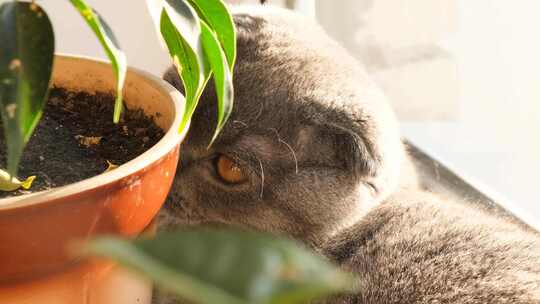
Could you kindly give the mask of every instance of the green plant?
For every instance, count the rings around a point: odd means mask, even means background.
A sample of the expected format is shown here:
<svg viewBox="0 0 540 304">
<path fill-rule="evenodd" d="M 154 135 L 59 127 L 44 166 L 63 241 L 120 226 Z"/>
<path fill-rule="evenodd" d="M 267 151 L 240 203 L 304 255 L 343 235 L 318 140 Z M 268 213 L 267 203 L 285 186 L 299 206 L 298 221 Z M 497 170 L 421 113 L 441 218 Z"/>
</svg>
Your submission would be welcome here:
<svg viewBox="0 0 540 304">
<path fill-rule="evenodd" d="M 80 247 L 81 253 L 107 257 L 147 275 L 159 285 L 188 299 L 204 303 L 299 303 L 328 293 L 352 291 L 352 277 L 292 241 L 247 232 L 198 230 L 161 234 L 151 239 L 126 240 L 112 237 L 99 238 Z M 9 191 L 21 186 L 27 187 L 32 178 L 22 182 L 16 179 L 17 168 L 23 149 L 39 120 L 47 97 L 54 55 L 54 31 L 46 13 L 36 2 L 0 1 L 0 109 L 7 146 L 7 172 L 0 171 L 0 188 Z M 159 33 L 177 68 L 185 87 L 186 105 L 180 131 L 187 126 L 205 86 L 213 75 L 218 98 L 218 120 L 215 133 L 210 144 L 215 140 L 231 113 L 233 100 L 232 74 L 236 55 L 236 40 L 234 24 L 225 4 L 220 0 L 147 0 Z M 122 89 L 128 63 L 108 24 L 83 0 L 70 0 L 96 35 L 110 60 L 117 79 L 117 95 L 113 120 L 118 123 L 122 109 Z"/>
<path fill-rule="evenodd" d="M 54 30 L 47 14 L 36 2 L 10 1 L 2 1 L 0 8 L 0 39 L 2 43 L 0 50 L 0 110 L 7 149 L 7 172 L 0 174 L 0 190 L 11 191 L 24 184 L 16 181 L 17 170 L 21 156 L 25 147 L 40 119 L 48 94 L 54 55 Z M 69 0 L 79 12 L 89 26 L 97 36 L 112 64 L 117 80 L 117 94 L 114 115 L 114 123 L 119 121 L 122 108 L 122 89 L 127 68 L 127 61 L 108 25 L 84 0 Z"/>
<path fill-rule="evenodd" d="M 14 187 L 22 185 L 15 180 L 19 162 L 25 146 L 41 117 L 47 96 L 51 76 L 54 53 L 54 32 L 50 21 L 45 11 L 36 2 L 10 1 L 3 1 L 0 10 L 0 38 L 3 43 L 0 55 L 0 108 L 7 148 L 7 174 L 0 174 L 0 190 L 12 191 Z M 233 98 L 232 73 L 236 54 L 235 33 L 232 18 L 223 2 L 219 0 L 193 1 L 167 0 L 165 1 L 148 1 L 150 7 L 158 9 L 159 15 L 155 17 L 160 33 L 178 70 L 185 87 L 186 105 L 182 123 L 178 128 L 181 132 L 190 120 L 205 86 L 213 74 L 218 97 L 218 124 L 212 141 L 216 138 L 232 110 Z M 110 60 L 117 79 L 117 94 L 113 119 L 115 123 L 119 122 L 122 109 L 122 90 L 127 68 L 127 61 L 112 31 L 103 18 L 83 0 L 69 0 L 95 34 Z"/>
</svg>

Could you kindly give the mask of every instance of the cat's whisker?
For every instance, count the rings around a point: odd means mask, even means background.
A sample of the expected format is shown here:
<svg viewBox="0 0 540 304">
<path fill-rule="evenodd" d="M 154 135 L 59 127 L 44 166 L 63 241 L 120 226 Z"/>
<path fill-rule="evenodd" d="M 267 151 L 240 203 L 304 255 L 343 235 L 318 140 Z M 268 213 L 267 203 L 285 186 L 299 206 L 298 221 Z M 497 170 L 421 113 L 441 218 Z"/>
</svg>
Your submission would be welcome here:
<svg viewBox="0 0 540 304">
<path fill-rule="evenodd" d="M 262 102 L 261 105 L 260 109 L 258 113 L 253 120 L 256 121 L 258 121 L 264 110 L 264 105 Z"/>
<path fill-rule="evenodd" d="M 298 176 L 299 171 L 298 162 L 297 158 L 296 153 L 292 147 L 289 144 L 282 140 L 278 138 L 279 141 L 286 145 L 291 152 L 295 163 L 295 174 L 297 174 Z"/>
<path fill-rule="evenodd" d="M 245 123 L 245 122 L 238 120 L 234 120 L 233 123 L 235 124 L 239 124 L 245 127 L 246 128 L 250 127 L 248 125 L 248 124 Z"/>
<path fill-rule="evenodd" d="M 296 153 L 292 147 L 288 143 L 281 139 L 281 138 L 276 128 L 270 128 L 270 130 L 274 131 L 276 135 L 279 142 L 284 144 L 291 152 L 295 163 L 295 174 L 299 175 L 297 174 L 299 173 L 298 160 L 296 154 Z"/>
<path fill-rule="evenodd" d="M 264 190 L 264 181 L 265 177 L 264 174 L 264 170 L 263 165 L 260 159 L 257 158 L 258 161 L 260 166 L 261 172 L 261 187 L 260 196 L 261 200 L 263 198 Z"/>
</svg>

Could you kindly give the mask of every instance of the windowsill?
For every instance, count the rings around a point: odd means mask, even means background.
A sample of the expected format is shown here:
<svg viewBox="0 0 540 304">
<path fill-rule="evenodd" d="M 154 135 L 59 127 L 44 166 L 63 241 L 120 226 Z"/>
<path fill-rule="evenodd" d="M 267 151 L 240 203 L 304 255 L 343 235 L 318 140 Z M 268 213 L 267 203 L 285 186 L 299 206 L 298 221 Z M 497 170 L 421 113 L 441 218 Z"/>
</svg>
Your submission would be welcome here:
<svg viewBox="0 0 540 304">
<path fill-rule="evenodd" d="M 403 123 L 402 128 L 404 136 L 423 149 L 450 164 L 459 171 L 480 181 L 489 187 L 500 196 L 509 200 L 531 214 L 534 218 L 540 219 L 540 204 L 538 203 L 537 176 L 540 171 L 540 143 L 537 138 L 530 138 L 534 133 L 536 122 L 532 122 L 529 128 L 522 127 L 523 122 L 518 123 L 510 118 L 498 124 L 468 125 L 457 123 Z M 524 129 L 527 136 L 513 136 L 513 134 L 524 134 Z"/>
</svg>

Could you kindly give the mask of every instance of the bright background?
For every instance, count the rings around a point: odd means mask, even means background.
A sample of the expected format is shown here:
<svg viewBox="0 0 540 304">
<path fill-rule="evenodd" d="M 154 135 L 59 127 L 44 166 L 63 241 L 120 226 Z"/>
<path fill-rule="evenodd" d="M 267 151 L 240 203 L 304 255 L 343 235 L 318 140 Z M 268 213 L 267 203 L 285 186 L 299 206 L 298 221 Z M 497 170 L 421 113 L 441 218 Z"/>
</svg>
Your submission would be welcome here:
<svg viewBox="0 0 540 304">
<path fill-rule="evenodd" d="M 540 1 L 530 0 L 511 1 L 505 0 L 410 0 L 406 1 L 384 0 L 319 0 L 316 5 L 319 20 L 328 31 L 362 61 L 391 99 L 403 122 L 403 132 L 412 141 L 462 172 L 480 181 L 540 219 L 540 202 L 537 191 L 537 176 L 540 171 L 540 39 L 536 33 L 540 26 Z M 108 21 L 117 34 L 131 65 L 159 74 L 168 66 L 167 54 L 159 46 L 143 0 L 88 0 Z M 57 51 L 104 57 L 103 52 L 90 32 L 66 1 L 42 0 L 43 4 L 52 17 L 57 34 Z"/>
</svg>

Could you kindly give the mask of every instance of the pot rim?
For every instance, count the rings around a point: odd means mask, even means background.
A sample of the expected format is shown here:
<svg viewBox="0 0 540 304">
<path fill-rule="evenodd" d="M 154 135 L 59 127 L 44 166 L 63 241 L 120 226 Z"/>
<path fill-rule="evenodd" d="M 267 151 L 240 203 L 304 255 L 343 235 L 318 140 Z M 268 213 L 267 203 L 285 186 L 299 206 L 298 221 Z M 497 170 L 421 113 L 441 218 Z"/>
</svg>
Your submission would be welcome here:
<svg viewBox="0 0 540 304">
<path fill-rule="evenodd" d="M 132 67 L 128 67 L 127 71 L 133 73 L 137 74 L 148 80 L 150 85 L 165 95 L 168 95 L 173 104 L 174 112 L 174 118 L 171 126 L 157 143 L 149 149 L 135 158 L 121 165 L 114 170 L 107 172 L 70 184 L 46 190 L 14 197 L 0 199 L 0 212 L 3 211 L 37 205 L 53 201 L 82 192 L 102 187 L 120 180 L 137 172 L 151 165 L 166 155 L 182 142 L 189 129 L 190 121 L 180 134 L 175 127 L 180 125 L 185 101 L 183 95 L 172 86 L 165 81 L 150 73 L 140 69 Z M 95 64 L 111 66 L 109 62 L 103 59 L 90 56 L 75 55 L 63 53 L 57 53 L 54 58 L 61 58 L 74 59 L 93 62 Z"/>
</svg>

